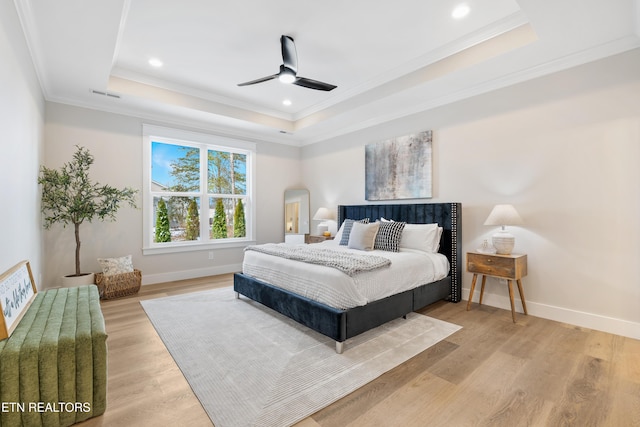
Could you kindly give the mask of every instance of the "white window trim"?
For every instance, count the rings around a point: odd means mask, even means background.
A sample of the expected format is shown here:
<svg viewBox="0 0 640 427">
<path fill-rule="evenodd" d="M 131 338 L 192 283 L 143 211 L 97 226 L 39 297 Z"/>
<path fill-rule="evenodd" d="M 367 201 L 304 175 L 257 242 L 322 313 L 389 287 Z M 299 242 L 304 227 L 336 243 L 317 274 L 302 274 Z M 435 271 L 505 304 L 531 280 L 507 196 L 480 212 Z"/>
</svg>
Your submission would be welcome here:
<svg viewBox="0 0 640 427">
<path fill-rule="evenodd" d="M 143 255 L 148 255 L 241 247 L 256 243 L 255 232 L 256 217 L 255 198 L 255 173 L 256 143 L 220 136 L 145 124 L 143 124 L 143 245 Z M 194 145 L 192 143 L 205 144 L 214 149 L 218 148 L 222 150 L 230 148 L 247 152 L 247 171 L 249 176 L 246 183 L 246 225 L 247 236 L 242 239 L 224 239 L 220 241 L 213 241 L 173 242 L 158 244 L 154 243 L 152 232 L 154 220 L 153 215 L 153 203 L 151 195 L 151 143 L 153 139 L 187 145 Z M 201 236 L 204 228 L 208 234 L 208 224 L 203 224 L 201 220 Z M 205 179 L 201 177 L 201 183 Z"/>
</svg>

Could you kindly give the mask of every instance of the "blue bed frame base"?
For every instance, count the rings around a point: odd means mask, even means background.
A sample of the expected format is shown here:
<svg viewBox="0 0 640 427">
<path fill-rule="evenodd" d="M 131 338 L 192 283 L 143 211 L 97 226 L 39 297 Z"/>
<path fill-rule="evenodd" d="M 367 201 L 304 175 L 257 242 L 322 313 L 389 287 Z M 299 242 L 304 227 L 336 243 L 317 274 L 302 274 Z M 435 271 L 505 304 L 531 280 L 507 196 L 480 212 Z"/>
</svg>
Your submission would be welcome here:
<svg viewBox="0 0 640 427">
<path fill-rule="evenodd" d="M 338 224 L 348 218 L 353 219 L 369 218 L 373 221 L 382 217 L 412 223 L 438 223 L 444 228 L 440 248 L 440 252 L 447 256 L 451 266 L 449 276 L 436 282 L 431 283 L 361 306 L 345 310 L 337 309 L 301 296 L 241 273 L 234 274 L 234 290 L 237 296 L 241 294 L 266 306 L 336 341 L 336 352 L 342 353 L 344 341 L 361 333 L 438 301 L 445 300 L 458 303 L 461 299 L 461 242 L 460 227 L 461 205 L 457 203 L 372 205 L 338 206 Z"/>
</svg>

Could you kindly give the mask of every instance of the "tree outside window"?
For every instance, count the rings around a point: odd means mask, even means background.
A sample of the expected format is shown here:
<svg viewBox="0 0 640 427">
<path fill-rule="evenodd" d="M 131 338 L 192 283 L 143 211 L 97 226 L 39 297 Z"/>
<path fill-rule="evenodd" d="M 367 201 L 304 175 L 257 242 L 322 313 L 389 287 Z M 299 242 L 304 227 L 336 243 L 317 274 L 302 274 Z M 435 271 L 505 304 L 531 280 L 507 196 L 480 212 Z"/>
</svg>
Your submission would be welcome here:
<svg viewBox="0 0 640 427">
<path fill-rule="evenodd" d="M 169 138 L 161 138 L 149 137 L 150 184 L 148 195 L 153 212 L 153 217 L 151 225 L 152 244 L 165 246 L 204 243 L 227 242 L 247 239 L 247 202 L 251 200 L 248 192 L 249 162 L 252 151 L 225 146 L 173 140 Z"/>
</svg>

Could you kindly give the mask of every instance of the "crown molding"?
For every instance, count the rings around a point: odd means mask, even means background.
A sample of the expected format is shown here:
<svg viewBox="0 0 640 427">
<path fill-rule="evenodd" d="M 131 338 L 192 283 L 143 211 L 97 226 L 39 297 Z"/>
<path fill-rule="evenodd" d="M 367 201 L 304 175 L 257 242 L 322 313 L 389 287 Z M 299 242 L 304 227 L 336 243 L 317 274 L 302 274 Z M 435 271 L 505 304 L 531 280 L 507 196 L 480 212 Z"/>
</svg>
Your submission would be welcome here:
<svg viewBox="0 0 640 427">
<path fill-rule="evenodd" d="M 298 121 L 326 109 L 369 91 L 425 67 L 510 31 L 527 24 L 528 20 L 522 12 L 518 11 L 504 18 L 443 46 L 425 54 L 411 61 L 379 75 L 365 83 L 345 91 L 339 95 L 294 114 L 294 121 Z"/>
<path fill-rule="evenodd" d="M 15 7 L 25 38 L 29 52 L 41 90 L 45 99 L 50 96 L 48 75 L 42 58 L 44 58 L 43 50 L 38 41 L 40 38 L 38 32 L 38 28 L 33 19 L 34 14 L 32 9 L 31 0 L 14 0 Z"/>
<path fill-rule="evenodd" d="M 640 38 L 635 36 L 628 36 L 616 40 L 533 67 L 521 71 L 510 73 L 500 78 L 479 84 L 441 97 L 430 99 L 422 103 L 416 104 L 404 109 L 398 110 L 362 121 L 355 120 L 352 125 L 322 134 L 317 134 L 310 138 L 306 138 L 301 141 L 302 146 L 312 145 L 371 127 L 396 120 L 479 95 L 558 72 L 634 49 L 640 47 Z"/>
<path fill-rule="evenodd" d="M 289 121 L 293 121 L 293 114 L 271 109 L 237 99 L 220 95 L 204 90 L 181 84 L 171 83 L 165 80 L 155 78 L 146 74 L 118 67 L 113 67 L 110 77 L 126 80 L 160 89 L 183 94 L 219 104 L 241 109 L 253 111 L 259 114 L 266 115 L 276 118 Z"/>
<path fill-rule="evenodd" d="M 234 126 L 216 125 L 207 120 L 193 119 L 177 116 L 170 112 L 166 113 L 154 112 L 134 107 L 123 105 L 117 105 L 118 100 L 113 100 L 110 105 L 94 103 L 82 102 L 75 99 L 54 96 L 46 99 L 47 102 L 56 103 L 108 113 L 122 115 L 164 125 L 168 127 L 171 126 L 196 131 L 212 133 L 224 137 L 239 139 L 257 143 L 266 142 L 298 147 L 301 146 L 301 142 L 290 134 L 282 133 L 278 130 L 267 128 L 274 134 L 270 137 L 263 127 L 255 132 L 240 129 Z"/>
</svg>

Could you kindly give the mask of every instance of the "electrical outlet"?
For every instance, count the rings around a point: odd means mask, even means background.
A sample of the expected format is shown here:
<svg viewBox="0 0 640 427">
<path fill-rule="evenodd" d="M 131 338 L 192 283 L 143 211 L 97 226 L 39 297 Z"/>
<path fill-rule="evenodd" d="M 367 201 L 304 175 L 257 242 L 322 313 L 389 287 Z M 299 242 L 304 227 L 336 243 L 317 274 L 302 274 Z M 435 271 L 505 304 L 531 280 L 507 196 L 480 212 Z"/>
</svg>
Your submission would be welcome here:
<svg viewBox="0 0 640 427">
<path fill-rule="evenodd" d="M 208 258 L 209 260 L 213 260 L 214 258 L 214 253 L 213 251 L 209 251 L 208 254 Z"/>
</svg>

